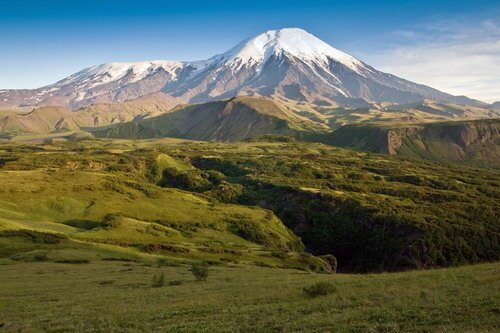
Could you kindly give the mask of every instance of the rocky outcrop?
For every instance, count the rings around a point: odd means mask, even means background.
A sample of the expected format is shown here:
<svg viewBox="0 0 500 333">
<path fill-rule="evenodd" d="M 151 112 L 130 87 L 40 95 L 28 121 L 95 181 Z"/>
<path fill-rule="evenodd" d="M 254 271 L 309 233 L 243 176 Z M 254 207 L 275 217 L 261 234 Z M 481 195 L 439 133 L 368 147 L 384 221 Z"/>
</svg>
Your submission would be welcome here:
<svg viewBox="0 0 500 333">
<path fill-rule="evenodd" d="M 383 148 L 383 151 L 387 152 L 388 154 L 393 155 L 397 154 L 398 149 L 402 146 L 405 138 L 416 135 L 418 132 L 418 128 L 414 127 L 405 128 L 396 130 L 387 130 L 387 146 Z"/>
<path fill-rule="evenodd" d="M 402 126 L 373 125 L 346 125 L 334 132 L 316 139 L 332 145 L 367 151 L 407 157 L 417 157 L 435 160 L 476 161 L 488 161 L 488 165 L 500 166 L 500 119 L 485 119 L 481 120 L 462 121 Z"/>
</svg>

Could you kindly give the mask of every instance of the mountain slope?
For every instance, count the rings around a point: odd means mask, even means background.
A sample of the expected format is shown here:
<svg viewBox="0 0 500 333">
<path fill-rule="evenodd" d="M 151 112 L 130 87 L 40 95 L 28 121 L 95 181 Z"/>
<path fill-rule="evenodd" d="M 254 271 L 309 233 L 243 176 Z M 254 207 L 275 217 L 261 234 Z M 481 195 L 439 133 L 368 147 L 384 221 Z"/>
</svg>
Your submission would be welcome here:
<svg viewBox="0 0 500 333">
<path fill-rule="evenodd" d="M 0 134 L 8 135 L 31 134 L 46 134 L 50 133 L 72 131 L 103 126 L 131 121 L 137 119 L 166 112 L 174 106 L 169 99 L 164 99 L 163 95 L 151 96 L 124 103 L 104 104 L 93 105 L 88 107 L 73 111 L 60 106 L 45 106 L 33 109 L 31 112 L 0 112 Z"/>
<path fill-rule="evenodd" d="M 307 131 L 327 131 L 326 127 L 299 116 L 289 111 L 274 101 L 265 98 L 245 97 L 237 97 L 232 99 L 178 107 L 168 113 L 138 121 L 121 124 L 107 128 L 95 130 L 93 134 L 99 137 L 128 138 L 175 137 L 200 140 L 235 141 L 266 134 L 298 135 Z"/>
<path fill-rule="evenodd" d="M 59 105 L 75 108 L 98 103 L 121 102 L 160 92 L 176 103 L 198 103 L 242 95 L 270 96 L 285 100 L 304 101 L 321 105 L 348 105 L 359 104 L 359 99 L 378 102 L 411 103 L 428 98 L 443 102 L 478 105 L 483 103 L 463 97 L 458 97 L 378 71 L 349 55 L 336 49 L 302 29 L 293 28 L 269 31 L 247 40 L 226 52 L 204 61 L 193 62 L 161 61 L 104 64 L 85 69 L 54 84 L 34 90 L 0 90 L 0 106 L 47 105 Z"/>
<path fill-rule="evenodd" d="M 500 119 L 486 119 L 484 120 L 462 121 L 408 125 L 369 124 L 365 125 L 354 124 L 344 126 L 337 130 L 320 138 L 320 141 L 337 146 L 351 148 L 373 152 L 378 152 L 407 157 L 414 157 L 440 161 L 462 161 L 480 165 L 500 167 Z"/>
</svg>

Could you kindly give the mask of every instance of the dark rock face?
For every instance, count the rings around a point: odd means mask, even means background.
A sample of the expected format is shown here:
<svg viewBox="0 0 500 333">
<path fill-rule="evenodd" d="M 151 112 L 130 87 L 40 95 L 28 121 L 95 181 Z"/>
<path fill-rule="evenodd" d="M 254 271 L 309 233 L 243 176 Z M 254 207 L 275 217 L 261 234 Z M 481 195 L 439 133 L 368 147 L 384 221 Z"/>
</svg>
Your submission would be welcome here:
<svg viewBox="0 0 500 333">
<path fill-rule="evenodd" d="M 459 149 L 461 157 L 467 155 L 463 150 L 472 145 L 482 143 L 494 142 L 500 138 L 500 121 L 485 121 L 472 121 L 468 123 L 446 124 L 441 124 L 435 125 L 431 124 L 420 127 L 409 127 L 387 131 L 387 146 L 385 150 L 392 155 L 396 155 L 403 144 L 405 140 L 416 140 L 421 141 L 434 140 L 438 140 L 451 146 L 455 149 Z"/>
</svg>

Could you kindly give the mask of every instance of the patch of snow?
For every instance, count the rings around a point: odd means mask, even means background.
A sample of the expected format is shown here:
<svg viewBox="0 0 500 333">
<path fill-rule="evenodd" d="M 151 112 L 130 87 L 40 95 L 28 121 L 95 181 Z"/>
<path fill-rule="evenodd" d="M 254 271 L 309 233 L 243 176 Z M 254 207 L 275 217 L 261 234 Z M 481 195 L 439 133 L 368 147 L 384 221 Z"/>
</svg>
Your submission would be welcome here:
<svg viewBox="0 0 500 333">
<path fill-rule="evenodd" d="M 168 73 L 175 79 L 177 70 L 184 67 L 186 63 L 175 61 L 151 61 L 149 62 L 127 62 L 119 63 L 119 62 L 104 64 L 87 68 L 60 81 L 55 84 L 57 87 L 61 87 L 72 84 L 77 84 L 79 88 L 89 89 L 101 85 L 116 81 L 127 77 L 126 83 L 131 83 L 139 81 L 143 79 L 147 76 L 161 69 L 165 70 Z"/>
</svg>

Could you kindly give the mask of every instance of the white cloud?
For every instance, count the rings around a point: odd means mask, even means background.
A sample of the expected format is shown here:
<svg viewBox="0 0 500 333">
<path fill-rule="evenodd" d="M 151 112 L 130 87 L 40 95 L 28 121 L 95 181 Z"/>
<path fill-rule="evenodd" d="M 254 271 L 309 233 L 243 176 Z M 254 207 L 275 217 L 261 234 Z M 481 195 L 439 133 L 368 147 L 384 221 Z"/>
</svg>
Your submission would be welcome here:
<svg viewBox="0 0 500 333">
<path fill-rule="evenodd" d="M 414 30 L 397 31 L 392 34 L 392 39 L 397 42 L 390 49 L 362 55 L 366 62 L 380 70 L 388 72 L 412 81 L 425 84 L 443 91 L 456 95 L 464 95 L 487 102 L 500 101 L 500 22 L 489 19 L 474 23 L 457 20 L 451 21 L 437 20 L 418 27 Z"/>
</svg>

